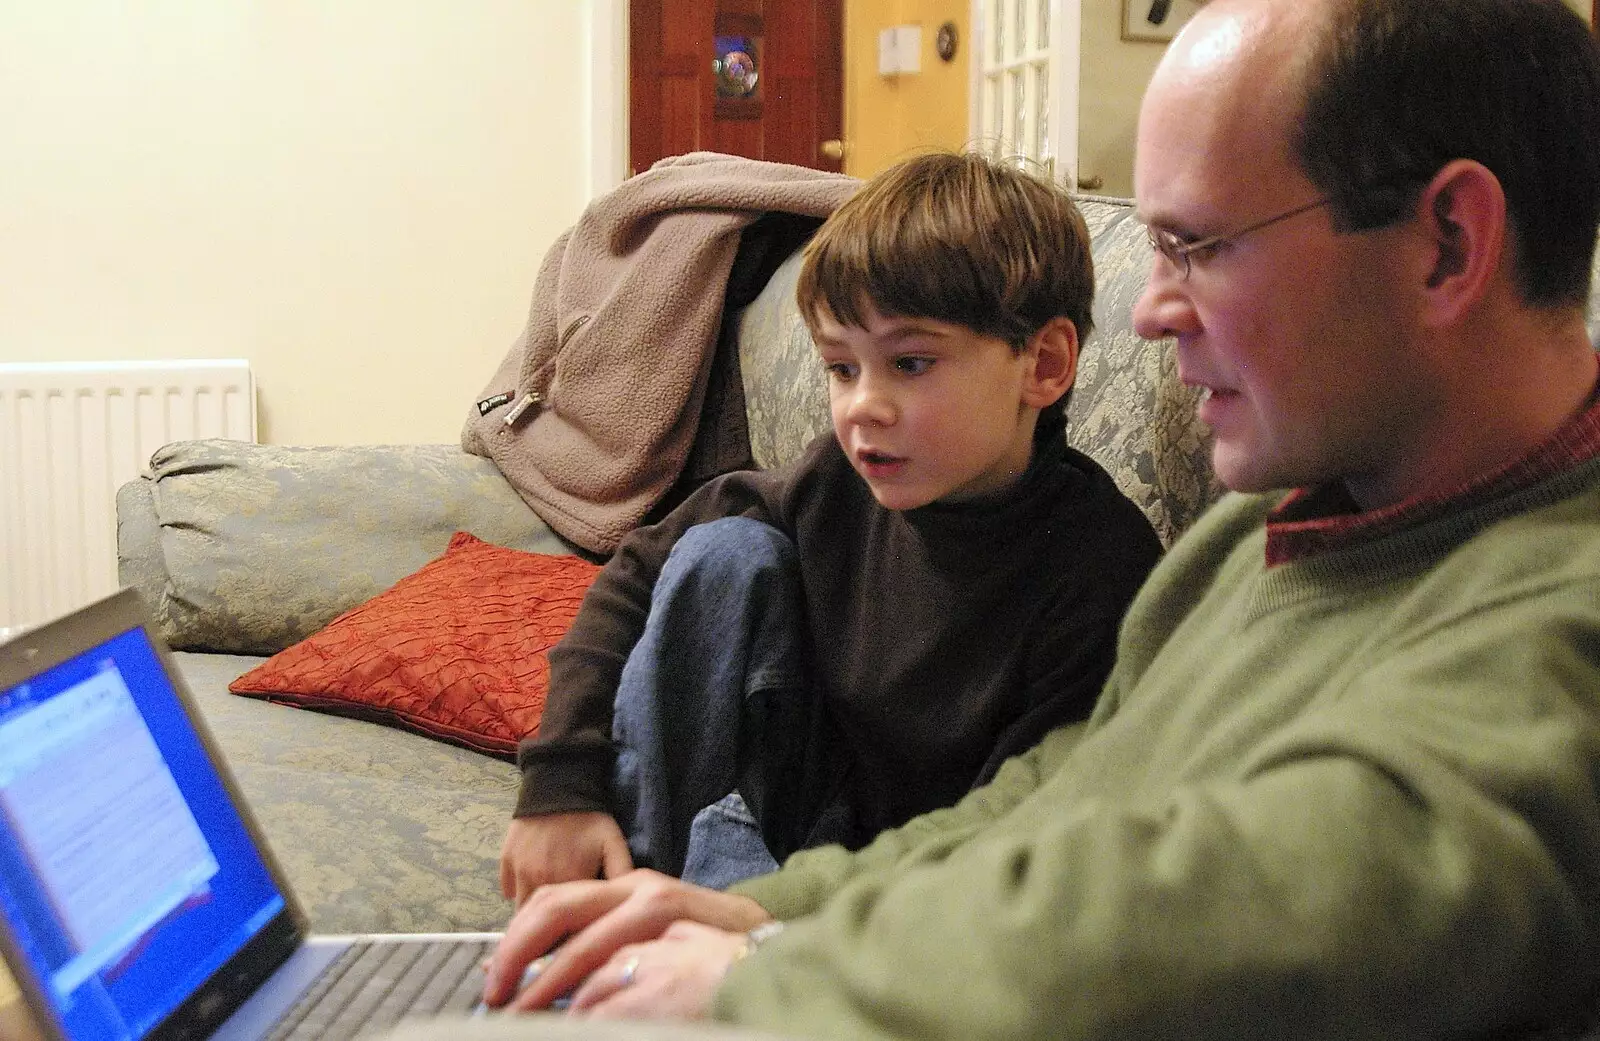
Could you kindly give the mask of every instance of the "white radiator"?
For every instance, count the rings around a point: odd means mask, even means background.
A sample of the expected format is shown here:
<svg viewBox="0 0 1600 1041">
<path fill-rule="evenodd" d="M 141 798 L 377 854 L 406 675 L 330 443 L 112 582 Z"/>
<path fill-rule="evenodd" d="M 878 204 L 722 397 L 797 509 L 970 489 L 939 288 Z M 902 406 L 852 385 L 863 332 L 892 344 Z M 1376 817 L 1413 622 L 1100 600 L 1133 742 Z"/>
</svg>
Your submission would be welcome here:
<svg viewBox="0 0 1600 1041">
<path fill-rule="evenodd" d="M 115 489 L 142 473 L 153 450 L 171 441 L 204 437 L 256 440 L 255 394 L 249 364 L 241 359 L 84 363 L 0 363 L 0 565 L 0 629 L 37 625 L 116 589 Z"/>
</svg>

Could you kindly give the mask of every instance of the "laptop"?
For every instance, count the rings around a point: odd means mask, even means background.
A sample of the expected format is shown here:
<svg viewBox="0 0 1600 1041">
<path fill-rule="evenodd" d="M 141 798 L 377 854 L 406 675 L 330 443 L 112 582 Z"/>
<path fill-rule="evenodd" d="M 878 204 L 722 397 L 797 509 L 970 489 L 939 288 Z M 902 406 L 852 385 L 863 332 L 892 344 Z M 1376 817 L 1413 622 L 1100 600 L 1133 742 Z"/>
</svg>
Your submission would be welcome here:
<svg viewBox="0 0 1600 1041">
<path fill-rule="evenodd" d="M 481 965 L 498 934 L 311 936 L 297 902 L 136 593 L 126 590 L 0 644 L 0 949 L 43 1037 L 56 1041 L 165 1041 L 357 1036 L 382 1029 L 406 1016 L 471 1011 L 482 989 Z"/>
</svg>

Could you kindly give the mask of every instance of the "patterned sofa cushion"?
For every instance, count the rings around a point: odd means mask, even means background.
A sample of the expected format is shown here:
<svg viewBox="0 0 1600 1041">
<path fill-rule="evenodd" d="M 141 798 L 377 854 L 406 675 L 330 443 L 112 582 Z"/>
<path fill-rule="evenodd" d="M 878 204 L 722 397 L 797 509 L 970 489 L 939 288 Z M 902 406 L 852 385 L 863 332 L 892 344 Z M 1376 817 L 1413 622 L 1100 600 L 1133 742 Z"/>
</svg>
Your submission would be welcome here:
<svg viewBox="0 0 1600 1041">
<path fill-rule="evenodd" d="M 312 925 L 319 932 L 499 930 L 505 926 L 508 908 L 498 886 L 498 858 L 520 777 L 514 764 L 401 730 L 236 696 L 227 691 L 228 682 L 261 659 L 220 654 L 180 652 L 174 656 L 208 726 Z"/>
<path fill-rule="evenodd" d="M 311 448 L 259 445 L 221 439 L 170 443 L 153 454 L 148 475 L 121 488 L 117 497 L 120 581 L 138 589 L 155 616 L 161 636 L 176 649 L 271 655 L 319 630 L 336 615 L 370 599 L 443 553 L 454 531 L 468 531 L 487 542 L 545 554 L 572 552 L 522 501 L 490 461 L 466 455 L 455 445 L 321 447 Z"/>
<path fill-rule="evenodd" d="M 828 395 L 825 377 L 807 328 L 795 303 L 795 290 L 803 258 L 798 251 L 776 269 L 764 289 L 740 316 L 738 337 L 740 370 L 743 383 L 752 457 L 763 470 L 797 459 L 808 442 L 830 426 Z"/>
<path fill-rule="evenodd" d="M 1090 229 L 1096 274 L 1095 331 L 1084 347 L 1069 413 L 1068 440 L 1106 467 L 1125 493 L 1143 508 L 1162 539 L 1169 543 L 1224 491 L 1212 473 L 1206 431 L 1196 418 L 1197 392 L 1178 381 L 1175 353 L 1169 341 L 1144 341 L 1132 331 L 1132 308 L 1146 283 L 1153 255 L 1146 234 L 1129 200 L 1083 197 L 1078 202 Z"/>
</svg>

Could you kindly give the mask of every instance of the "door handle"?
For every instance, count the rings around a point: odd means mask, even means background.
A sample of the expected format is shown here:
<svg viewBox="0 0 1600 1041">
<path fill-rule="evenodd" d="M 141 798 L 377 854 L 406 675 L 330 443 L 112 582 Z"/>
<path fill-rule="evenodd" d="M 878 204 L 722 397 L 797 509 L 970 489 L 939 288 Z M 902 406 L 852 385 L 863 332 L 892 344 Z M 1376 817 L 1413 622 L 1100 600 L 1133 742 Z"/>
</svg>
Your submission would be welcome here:
<svg viewBox="0 0 1600 1041">
<path fill-rule="evenodd" d="M 819 149 L 820 155 L 824 158 L 836 161 L 840 161 L 844 158 L 845 148 L 844 142 L 840 139 L 830 139 L 821 142 Z"/>
</svg>

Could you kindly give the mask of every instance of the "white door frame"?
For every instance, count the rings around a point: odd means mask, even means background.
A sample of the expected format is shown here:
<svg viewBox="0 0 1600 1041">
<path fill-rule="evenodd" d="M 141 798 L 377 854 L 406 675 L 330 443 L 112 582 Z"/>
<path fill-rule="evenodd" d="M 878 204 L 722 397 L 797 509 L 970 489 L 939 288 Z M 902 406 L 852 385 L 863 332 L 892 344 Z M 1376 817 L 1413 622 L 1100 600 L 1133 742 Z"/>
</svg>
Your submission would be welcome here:
<svg viewBox="0 0 1600 1041">
<path fill-rule="evenodd" d="M 1051 43 L 1051 139 L 1055 144 L 1059 182 L 1076 191 L 1079 173 L 1079 128 L 1081 68 L 1081 0 L 1053 0 Z"/>
</svg>

